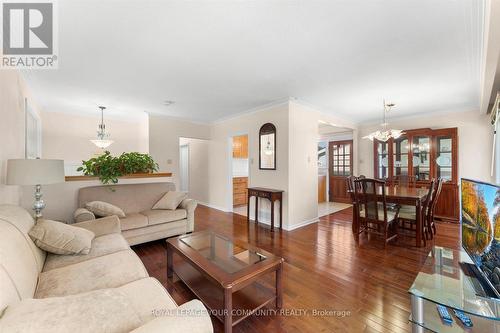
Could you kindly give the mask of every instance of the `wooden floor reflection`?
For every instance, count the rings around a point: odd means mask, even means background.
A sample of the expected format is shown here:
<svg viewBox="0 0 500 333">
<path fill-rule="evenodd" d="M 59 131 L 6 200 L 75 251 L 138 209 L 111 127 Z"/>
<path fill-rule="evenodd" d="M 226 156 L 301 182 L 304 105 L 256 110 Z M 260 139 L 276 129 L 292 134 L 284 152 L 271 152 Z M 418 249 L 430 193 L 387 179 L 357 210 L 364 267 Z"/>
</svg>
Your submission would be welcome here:
<svg viewBox="0 0 500 333">
<path fill-rule="evenodd" d="M 195 231 L 211 229 L 227 236 L 248 242 L 285 258 L 284 275 L 284 308 L 289 311 L 281 315 L 252 316 L 234 327 L 234 332 L 407 332 L 412 330 L 408 322 L 410 303 L 407 291 L 424 261 L 432 244 L 459 249 L 459 225 L 447 224 L 438 224 L 437 238 L 427 244 L 427 248 L 415 248 L 413 238 L 402 237 L 384 249 L 382 240 L 361 235 L 359 242 L 355 241 L 351 230 L 352 214 L 351 208 L 323 217 L 316 223 L 291 231 L 276 231 L 272 234 L 266 226 L 256 228 L 253 222 L 247 227 L 246 218 L 240 215 L 223 212 L 203 206 L 197 206 Z M 144 263 L 150 275 L 157 278 L 166 287 L 179 305 L 195 297 L 181 281 L 168 281 L 166 275 L 166 255 L 164 241 L 156 241 L 133 247 Z M 215 332 L 223 332 L 223 326 L 213 318 Z M 272 289 L 273 283 L 271 277 L 264 282 Z M 299 314 L 299 310 L 307 310 L 307 315 Z"/>
</svg>

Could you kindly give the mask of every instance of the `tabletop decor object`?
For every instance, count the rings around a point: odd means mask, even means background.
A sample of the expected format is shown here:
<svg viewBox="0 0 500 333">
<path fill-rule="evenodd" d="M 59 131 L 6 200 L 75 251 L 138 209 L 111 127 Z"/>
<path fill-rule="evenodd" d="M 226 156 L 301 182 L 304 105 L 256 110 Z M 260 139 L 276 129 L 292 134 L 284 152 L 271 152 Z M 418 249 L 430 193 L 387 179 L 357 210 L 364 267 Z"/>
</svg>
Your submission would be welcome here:
<svg viewBox="0 0 500 333">
<path fill-rule="evenodd" d="M 35 185 L 35 201 L 32 209 L 35 211 L 35 219 L 38 219 L 42 217 L 42 211 L 45 207 L 45 204 L 42 198 L 41 185 L 61 183 L 65 181 L 64 174 L 64 161 L 55 159 L 9 159 L 7 163 L 7 185 Z"/>
</svg>

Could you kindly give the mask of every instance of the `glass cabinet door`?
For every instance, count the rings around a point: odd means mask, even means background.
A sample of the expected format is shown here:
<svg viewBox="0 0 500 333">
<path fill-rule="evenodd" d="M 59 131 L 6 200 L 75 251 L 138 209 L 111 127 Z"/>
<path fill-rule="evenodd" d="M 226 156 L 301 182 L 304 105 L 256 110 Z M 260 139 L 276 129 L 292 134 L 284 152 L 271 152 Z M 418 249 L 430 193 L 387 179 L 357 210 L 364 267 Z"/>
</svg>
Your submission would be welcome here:
<svg viewBox="0 0 500 333">
<path fill-rule="evenodd" d="M 452 166 L 453 164 L 453 140 L 451 136 L 438 136 L 436 139 L 436 167 L 437 169 L 436 176 L 448 181 L 452 180 L 453 172 Z"/>
<path fill-rule="evenodd" d="M 413 136 L 412 141 L 412 151 L 413 155 L 412 160 L 413 176 L 415 176 L 417 181 L 421 181 L 430 180 L 430 158 L 431 138 L 428 136 Z"/>
<path fill-rule="evenodd" d="M 409 142 L 407 137 L 401 137 L 394 140 L 393 143 L 393 177 L 401 175 L 408 175 L 408 166 L 409 146 Z"/>
<path fill-rule="evenodd" d="M 389 143 L 385 142 L 377 142 L 377 178 L 381 179 L 385 179 L 389 177 Z"/>
</svg>

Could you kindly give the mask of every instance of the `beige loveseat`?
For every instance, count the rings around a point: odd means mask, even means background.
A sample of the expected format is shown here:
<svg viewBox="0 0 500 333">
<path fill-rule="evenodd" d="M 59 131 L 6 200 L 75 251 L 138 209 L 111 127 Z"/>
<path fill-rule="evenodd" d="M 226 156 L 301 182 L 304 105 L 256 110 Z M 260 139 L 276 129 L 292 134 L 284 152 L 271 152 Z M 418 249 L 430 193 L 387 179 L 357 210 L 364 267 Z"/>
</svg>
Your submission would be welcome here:
<svg viewBox="0 0 500 333">
<path fill-rule="evenodd" d="M 185 198 L 176 210 L 152 210 L 153 205 L 168 191 L 175 191 L 175 184 L 168 182 L 160 183 L 125 184 L 106 186 L 97 186 L 81 188 L 78 194 L 78 208 L 74 214 L 75 221 L 79 222 L 95 219 L 94 214 L 84 208 L 87 202 L 96 201 L 103 201 L 114 205 L 122 209 L 127 217 L 120 219 L 121 223 L 122 234 L 131 246 L 132 245 L 192 232 L 194 228 L 194 214 L 197 204 L 195 200 Z"/>
<path fill-rule="evenodd" d="M 178 307 L 174 301 L 158 280 L 150 277 L 138 256 L 132 251 L 120 232 L 120 221 L 114 216 L 76 224 L 78 226 L 93 231 L 96 236 L 92 243 L 91 252 L 87 255 L 56 255 L 47 253 L 36 246 L 27 233 L 34 224 L 34 220 L 27 211 L 20 207 L 9 205 L 0 205 L 0 333 L 19 332 L 65 332 L 119 333 L 126 332 L 142 333 L 149 332 L 205 332 L 209 333 L 213 331 L 211 321 L 203 305 L 196 299 Z"/>
</svg>

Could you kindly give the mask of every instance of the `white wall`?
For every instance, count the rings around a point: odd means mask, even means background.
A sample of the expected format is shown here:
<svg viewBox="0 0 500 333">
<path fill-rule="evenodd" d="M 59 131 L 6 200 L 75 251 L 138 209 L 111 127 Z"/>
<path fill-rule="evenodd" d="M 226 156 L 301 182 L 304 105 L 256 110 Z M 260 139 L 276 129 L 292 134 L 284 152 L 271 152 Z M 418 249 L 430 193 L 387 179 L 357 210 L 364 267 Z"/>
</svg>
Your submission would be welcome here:
<svg viewBox="0 0 500 333">
<path fill-rule="evenodd" d="M 209 167 L 210 173 L 210 204 L 214 207 L 227 211 L 232 211 L 232 169 L 231 165 L 232 155 L 231 138 L 234 136 L 248 134 L 249 162 L 249 186 L 256 186 L 280 189 L 285 191 L 283 201 L 283 224 L 287 226 L 288 216 L 288 149 L 289 145 L 288 126 L 288 101 L 284 103 L 266 108 L 231 119 L 226 120 L 212 125 L 211 136 L 210 163 Z M 262 125 L 269 122 L 273 123 L 277 130 L 277 156 L 276 170 L 259 170 L 258 160 L 259 130 Z M 260 211 L 259 220 L 265 223 L 270 221 L 270 205 L 268 200 L 259 200 Z M 250 205 L 251 219 L 254 215 L 254 200 L 252 199 Z M 276 205 L 276 215 L 279 206 Z"/>
<path fill-rule="evenodd" d="M 209 158 L 210 140 L 204 140 L 188 138 L 181 138 L 179 144 L 182 145 L 189 145 L 189 197 L 203 203 L 209 203 Z"/>
<path fill-rule="evenodd" d="M 255 186 L 273 188 L 284 190 L 283 217 L 283 228 L 290 230 L 315 221 L 318 215 L 317 204 L 318 169 L 317 164 L 317 144 L 319 137 L 318 128 L 319 120 L 335 123 L 343 127 L 352 128 L 355 134 L 354 141 L 357 142 L 357 128 L 351 123 L 347 123 L 333 116 L 326 115 L 309 105 L 293 100 L 269 107 L 231 119 L 216 123 L 212 126 L 210 160 L 210 206 L 228 211 L 232 209 L 231 195 L 232 191 L 231 180 L 231 137 L 248 133 L 250 170 L 249 177 L 249 186 Z M 258 135 L 260 127 L 267 122 L 273 123 L 277 129 L 277 170 L 258 170 Z M 259 200 L 259 221 L 270 223 L 270 205 L 268 200 Z M 253 198 L 250 204 L 250 218 L 254 218 L 254 203 Z M 275 218 L 279 217 L 276 209 Z"/>
<path fill-rule="evenodd" d="M 82 160 L 86 160 L 97 154 L 101 154 L 103 150 L 97 147 L 88 140 L 95 139 L 100 118 L 96 113 L 95 117 L 84 115 L 69 114 L 52 112 L 42 112 L 41 115 L 43 124 L 42 135 L 42 153 L 44 158 L 65 159 L 65 164 L 80 165 Z M 137 116 L 132 119 L 120 119 L 105 117 L 106 130 L 111 134 L 110 138 L 115 142 L 107 148 L 113 155 L 119 155 L 124 152 L 130 152 L 134 151 L 145 153 L 149 152 L 149 139 L 148 116 L 145 112 L 143 115 Z"/>
<path fill-rule="evenodd" d="M 341 127 L 354 131 L 348 135 L 352 136 L 357 130 L 356 126 L 352 123 L 347 122 L 330 115 L 326 115 L 322 113 L 314 107 L 303 103 L 292 101 L 290 104 L 290 121 L 289 138 L 290 144 L 289 167 L 289 189 L 290 195 L 289 199 L 290 213 L 289 229 L 293 229 L 317 220 L 318 214 L 318 179 L 317 148 L 318 140 L 323 136 L 319 134 L 318 125 L 320 120 L 335 124 Z M 357 149 L 355 149 L 353 154 L 354 172 L 357 172 Z M 357 147 L 357 135 L 353 136 L 353 147 Z"/>
<path fill-rule="evenodd" d="M 319 113 L 313 109 L 291 101 L 290 106 L 289 133 L 289 192 L 290 218 L 288 223 L 290 229 L 306 223 L 316 221 L 318 217 L 318 210 L 317 206 L 318 198 L 318 176 L 317 153 L 318 127 Z"/>
<path fill-rule="evenodd" d="M 21 190 L 19 186 L 5 185 L 7 169 L 6 165 L 8 159 L 21 158 L 25 158 L 25 112 L 24 107 L 25 103 L 24 99 L 28 97 L 28 102 L 33 106 L 33 110 L 39 113 L 37 108 L 30 96 L 22 78 L 16 70 L 0 70 L 0 113 L 2 121 L 0 123 L 0 203 L 19 204 L 21 199 Z"/>
<path fill-rule="evenodd" d="M 210 139 L 210 125 L 194 123 L 164 116 L 153 115 L 149 115 L 149 153 L 160 166 L 161 171 L 173 173 L 173 179 L 178 189 L 179 183 L 179 140 L 181 137 L 190 138 L 194 138 L 206 140 Z"/>
<path fill-rule="evenodd" d="M 458 127 L 458 149 L 459 151 L 458 166 L 459 177 L 465 177 L 490 182 L 490 169 L 492 142 L 493 136 L 489 120 L 489 115 L 482 115 L 476 109 L 475 111 L 456 113 L 442 113 L 431 115 L 398 119 L 393 120 L 389 119 L 390 127 L 401 129 L 407 129 L 430 128 L 434 129 Z M 377 125 L 370 125 L 368 126 L 361 126 L 359 134 L 359 173 L 372 177 L 374 172 L 373 165 L 373 143 L 366 139 L 361 138 L 380 127 Z"/>
</svg>

